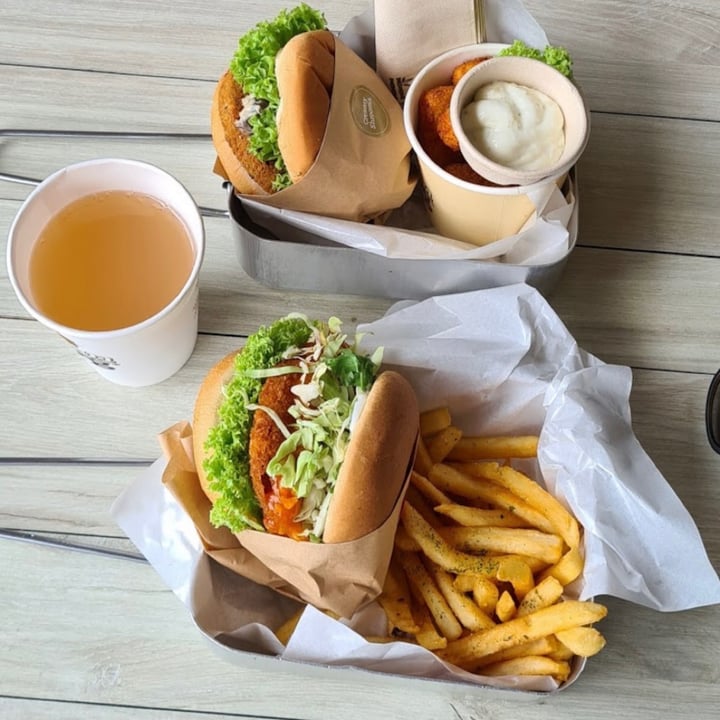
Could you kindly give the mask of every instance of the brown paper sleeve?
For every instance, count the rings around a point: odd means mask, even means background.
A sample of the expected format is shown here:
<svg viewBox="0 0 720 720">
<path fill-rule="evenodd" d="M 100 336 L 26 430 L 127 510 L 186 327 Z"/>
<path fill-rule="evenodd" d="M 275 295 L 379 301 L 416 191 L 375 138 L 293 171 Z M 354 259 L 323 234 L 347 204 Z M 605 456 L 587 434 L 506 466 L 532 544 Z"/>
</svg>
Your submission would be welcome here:
<svg viewBox="0 0 720 720">
<path fill-rule="evenodd" d="M 331 544 L 298 542 L 291 539 L 250 530 L 235 535 L 225 528 L 214 528 L 209 519 L 210 503 L 200 486 L 192 455 L 192 430 L 188 421 L 175 424 L 159 435 L 160 444 L 168 461 L 162 481 L 193 521 L 208 555 L 234 572 L 292 598 L 300 600 L 343 617 L 349 617 L 358 609 L 375 599 L 381 591 L 391 555 L 402 502 L 409 479 L 409 473 L 389 517 L 378 529 L 355 541 Z"/>
<path fill-rule="evenodd" d="M 367 221 L 403 204 L 411 194 L 417 179 L 411 174 L 410 153 L 411 148 L 403 124 L 402 109 L 375 71 L 337 38 L 335 71 L 329 116 L 325 136 L 315 163 L 301 181 L 277 193 L 267 196 L 246 196 L 270 206 L 362 222 Z M 216 158 L 215 173 L 227 178 L 220 161 Z"/>
</svg>

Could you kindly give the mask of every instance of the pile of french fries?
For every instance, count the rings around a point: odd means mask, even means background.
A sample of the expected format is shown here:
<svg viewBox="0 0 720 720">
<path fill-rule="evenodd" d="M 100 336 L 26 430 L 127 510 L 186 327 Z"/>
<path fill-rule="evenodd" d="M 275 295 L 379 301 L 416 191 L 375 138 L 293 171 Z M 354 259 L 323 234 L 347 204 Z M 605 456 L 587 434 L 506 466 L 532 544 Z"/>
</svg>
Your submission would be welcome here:
<svg viewBox="0 0 720 720">
<path fill-rule="evenodd" d="M 397 531 L 392 560 L 382 594 L 378 599 L 387 616 L 389 637 L 417 642 L 444 660 L 465 670 L 485 676 L 550 676 L 560 684 L 569 677 L 574 656 L 590 657 L 604 648 L 605 638 L 592 625 L 606 616 L 607 608 L 595 602 L 569 599 L 564 588 L 582 575 L 584 564 L 579 523 L 565 507 L 533 479 L 513 467 L 513 460 L 536 457 L 537 436 L 467 437 L 454 425 L 448 408 L 440 407 L 421 413 L 419 448 Z"/>
</svg>

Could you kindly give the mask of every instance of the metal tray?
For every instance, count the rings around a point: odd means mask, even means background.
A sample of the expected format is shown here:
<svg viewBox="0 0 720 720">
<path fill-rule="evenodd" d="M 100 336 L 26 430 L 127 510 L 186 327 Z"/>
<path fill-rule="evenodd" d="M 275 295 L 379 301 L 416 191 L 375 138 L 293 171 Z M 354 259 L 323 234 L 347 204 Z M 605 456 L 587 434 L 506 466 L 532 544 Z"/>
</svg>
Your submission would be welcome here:
<svg viewBox="0 0 720 720">
<path fill-rule="evenodd" d="M 302 230 L 287 225 L 287 232 L 280 237 L 254 222 L 246 212 L 241 199 L 229 190 L 229 212 L 233 237 L 240 266 L 249 276 L 272 288 L 326 293 L 349 294 L 399 299 L 419 300 L 434 296 L 521 283 L 531 285 L 544 294 L 549 293 L 559 281 L 569 255 L 576 243 L 577 232 L 578 198 L 576 194 L 576 207 L 568 227 L 570 234 L 570 250 L 561 260 L 546 265 L 517 265 L 481 260 L 442 260 L 389 258 L 338 244 Z"/>
</svg>

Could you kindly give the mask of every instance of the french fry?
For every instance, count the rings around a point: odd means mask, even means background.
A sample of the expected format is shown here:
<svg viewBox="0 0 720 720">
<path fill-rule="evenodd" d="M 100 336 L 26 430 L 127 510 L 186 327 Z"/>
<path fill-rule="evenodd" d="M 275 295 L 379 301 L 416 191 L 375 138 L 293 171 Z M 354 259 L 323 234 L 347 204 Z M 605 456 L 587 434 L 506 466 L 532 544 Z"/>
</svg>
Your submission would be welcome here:
<svg viewBox="0 0 720 720">
<path fill-rule="evenodd" d="M 399 550 L 409 552 L 419 552 L 421 549 L 417 542 L 409 536 L 403 525 L 398 525 L 396 532 L 394 542 L 395 547 Z"/>
<path fill-rule="evenodd" d="M 460 526 L 440 528 L 437 530 L 450 545 L 466 552 L 483 553 L 491 552 L 496 553 L 523 555 L 539 559 L 549 564 L 557 563 L 562 556 L 563 542 L 559 536 L 528 528 L 480 527 L 464 527 Z"/>
<path fill-rule="evenodd" d="M 426 499 L 430 503 L 434 506 L 452 504 L 451 499 L 438 488 L 429 481 L 427 477 L 422 475 L 414 469 L 411 473 L 410 481 Z"/>
<path fill-rule="evenodd" d="M 427 649 L 433 651 L 438 651 L 447 647 L 448 640 L 439 634 L 432 620 L 430 613 L 425 605 L 419 605 L 415 611 L 420 629 L 414 636 L 418 644 Z"/>
<path fill-rule="evenodd" d="M 562 683 L 570 676 L 570 664 L 563 660 L 557 660 L 544 656 L 524 656 L 503 661 L 483 667 L 483 674 L 489 676 L 552 676 L 557 682 Z"/>
<path fill-rule="evenodd" d="M 453 584 L 458 592 L 465 593 L 472 593 L 474 602 L 483 612 L 489 616 L 494 614 L 496 605 L 499 597 L 499 590 L 497 585 L 490 579 L 484 576 L 467 573 L 454 576 Z"/>
<path fill-rule="evenodd" d="M 451 425 L 451 418 L 449 408 L 445 406 L 424 411 L 420 413 L 420 434 L 424 439 L 443 430 Z"/>
<path fill-rule="evenodd" d="M 554 576 L 550 576 L 540 582 L 527 592 L 520 603 L 517 614 L 519 616 L 527 615 L 542 608 L 553 604 L 559 600 L 562 595 L 564 587 Z"/>
<path fill-rule="evenodd" d="M 491 558 L 480 557 L 457 551 L 446 542 L 437 530 L 433 528 L 411 504 L 406 500 L 403 504 L 401 511 L 401 521 L 407 532 L 420 546 L 425 555 L 449 572 L 457 574 L 468 572 L 493 577 L 497 574 L 498 562 Z"/>
<path fill-rule="evenodd" d="M 287 645 L 301 617 L 304 608 L 300 608 L 292 615 L 279 627 L 275 630 L 275 634 L 278 639 L 283 645 Z"/>
<path fill-rule="evenodd" d="M 602 634 L 596 629 L 591 627 L 578 627 L 560 631 L 555 633 L 556 638 L 575 655 L 582 657 L 590 657 L 601 651 L 607 642 Z"/>
<path fill-rule="evenodd" d="M 451 662 L 457 660 L 461 662 L 486 656 L 495 652 L 568 629 L 594 623 L 604 618 L 607 613 L 607 608 L 599 604 L 587 601 L 567 600 L 521 617 L 517 617 L 484 631 L 473 633 L 450 642 L 442 654 L 443 658 Z"/>
<path fill-rule="evenodd" d="M 517 556 L 509 556 L 502 559 L 499 564 L 497 575 L 497 579 L 502 582 L 508 582 L 512 585 L 515 597 L 520 602 L 534 586 L 534 577 L 529 565 Z"/>
<path fill-rule="evenodd" d="M 500 595 L 495 609 L 495 613 L 500 623 L 505 623 L 515 616 L 516 612 L 516 606 L 513 598 L 508 591 L 503 591 Z"/>
<path fill-rule="evenodd" d="M 451 502 L 437 503 L 434 507 L 435 511 L 453 520 L 462 526 L 472 526 L 512 527 L 516 528 L 529 527 L 529 523 L 513 513 L 503 509 L 485 509 Z M 441 490 L 435 488 L 437 494 L 444 495 Z M 434 488 L 433 484 L 428 480 L 428 484 Z"/>
<path fill-rule="evenodd" d="M 495 622 L 466 595 L 455 587 L 452 575 L 428 559 L 425 564 L 451 609 L 462 625 L 469 630 L 476 631 L 494 626 Z"/>
<path fill-rule="evenodd" d="M 580 542 L 579 526 L 576 520 L 558 500 L 528 476 L 509 466 L 491 462 L 475 462 L 462 465 L 463 471 L 475 476 L 484 477 L 498 484 L 519 497 L 525 502 L 543 514 L 550 522 L 555 530 L 570 548 L 578 547 Z"/>
<path fill-rule="evenodd" d="M 501 555 L 497 557 L 498 561 L 502 560 L 505 557 L 513 557 L 524 562 L 531 570 L 534 575 L 547 569 L 549 565 L 541 559 L 522 555 L 511 555 L 509 556 Z"/>
<path fill-rule="evenodd" d="M 405 498 L 420 514 L 427 523 L 436 529 L 440 528 L 445 522 L 444 518 L 435 513 L 432 506 L 414 485 L 410 484 L 407 489 Z"/>
<path fill-rule="evenodd" d="M 554 635 L 551 635 L 535 640 L 502 650 L 496 653 L 487 656 L 479 660 L 471 666 L 465 668 L 474 671 L 478 671 L 484 666 L 519 657 L 528 656 L 549 655 L 557 651 L 561 646 L 561 644 Z"/>
<path fill-rule="evenodd" d="M 462 634 L 462 627 L 449 605 L 423 564 L 418 554 L 399 552 L 398 558 L 411 586 L 415 589 L 425 602 L 429 611 L 432 616 L 441 635 L 448 640 L 454 640 Z"/>
<path fill-rule="evenodd" d="M 557 648 L 552 652 L 547 655 L 556 660 L 570 660 L 574 657 L 574 653 L 568 647 L 564 645 L 558 640 L 557 643 Z"/>
<path fill-rule="evenodd" d="M 478 576 L 468 573 L 454 575 L 453 583 L 459 592 L 467 593 L 472 592 L 474 584 L 477 578 L 481 577 L 484 581 L 488 579 L 482 576 Z M 492 585 L 492 581 L 488 580 Z"/>
<path fill-rule="evenodd" d="M 584 562 L 581 551 L 578 547 L 571 547 L 560 559 L 557 563 L 543 571 L 539 579 L 542 580 L 550 576 L 554 577 L 564 586 L 569 584 L 579 577 L 582 572 L 584 566 Z"/>
<path fill-rule="evenodd" d="M 420 627 L 413 616 L 411 606 L 411 595 L 406 576 L 395 557 L 392 557 L 381 593 L 377 600 L 385 612 L 391 630 L 396 629 L 404 633 L 413 635 L 420 631 Z"/>
<path fill-rule="evenodd" d="M 594 656 L 605 644 L 605 638 L 592 625 L 606 616 L 608 610 L 598 603 L 565 599 L 566 586 L 581 575 L 584 564 L 579 523 L 563 505 L 532 478 L 512 466 L 512 459 L 537 457 L 538 436 L 463 437 L 459 429 L 454 426 L 447 406 L 423 412 L 417 452 L 395 539 L 395 548 L 380 602 L 388 619 L 389 634 L 403 634 L 448 662 L 471 672 L 489 675 L 547 675 L 562 683 L 569 677 L 572 658 Z"/>
<path fill-rule="evenodd" d="M 487 578 L 476 576 L 471 592 L 475 603 L 487 614 L 492 616 L 495 611 L 500 594 L 497 585 Z"/>
<path fill-rule="evenodd" d="M 532 458 L 537 456 L 538 437 L 533 435 L 525 436 L 468 437 L 461 438 L 450 453 L 447 459 L 462 461 L 488 460 L 506 458 Z"/>
<path fill-rule="evenodd" d="M 433 463 L 441 462 L 451 452 L 453 448 L 462 436 L 462 431 L 456 427 L 451 425 L 443 429 L 433 436 L 427 439 L 427 446 L 428 452 Z"/>
<path fill-rule="evenodd" d="M 524 519 L 534 527 L 549 533 L 555 533 L 555 528 L 547 517 L 524 501 L 520 497 L 491 481 L 471 476 L 453 466 L 443 463 L 434 464 L 426 477 L 443 491 L 450 494 L 473 500 L 481 500 L 497 507 L 502 508 Z"/>
<path fill-rule="evenodd" d="M 422 476 L 427 477 L 429 474 L 433 464 L 428 451 L 427 446 L 421 435 L 418 437 L 416 455 L 414 463 L 414 469 Z"/>
</svg>

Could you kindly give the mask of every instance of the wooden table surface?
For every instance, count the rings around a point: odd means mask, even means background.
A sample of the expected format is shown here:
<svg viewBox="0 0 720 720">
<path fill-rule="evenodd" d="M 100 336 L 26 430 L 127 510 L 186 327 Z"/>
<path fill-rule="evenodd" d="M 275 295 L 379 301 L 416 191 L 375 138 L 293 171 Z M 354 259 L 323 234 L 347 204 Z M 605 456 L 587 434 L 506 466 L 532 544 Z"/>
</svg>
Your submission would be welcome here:
<svg viewBox="0 0 720 720">
<path fill-rule="evenodd" d="M 554 43 L 568 46 L 592 112 L 592 137 L 580 164 L 581 216 L 578 244 L 550 301 L 582 347 L 607 362 L 631 366 L 634 378 L 631 406 L 636 435 L 696 521 L 714 568 L 720 568 L 720 459 L 708 446 L 703 421 L 707 388 L 720 363 L 720 334 L 716 326 L 720 295 L 718 168 L 720 164 L 720 7 L 716 0 L 585 0 L 529 1 L 525 3 Z M 611 598 L 603 630 L 609 644 L 567 692 L 541 697 L 422 683 L 385 683 L 365 674 L 325 670 L 298 673 L 286 664 L 259 662 L 241 668 L 216 655 L 193 625 L 185 608 L 147 564 L 0 539 L 0 716 L 7 718 L 229 718 L 233 717 L 352 718 L 580 718 L 716 718 L 720 702 L 720 606 L 663 614 Z M 200 334 L 192 359 L 172 380 L 137 391 L 109 384 L 19 306 L 2 266 L 0 286 L 0 457 L 0 526 L 131 550 L 108 514 L 112 501 L 159 452 L 155 433 L 190 414 L 197 386 L 210 365 L 257 327 L 295 308 L 322 318 L 332 311 L 352 324 L 377 318 L 391 303 L 385 299 L 273 291 L 244 274 L 236 261 L 227 218 L 206 218 L 208 245 L 201 277 Z M 0 138 L 0 172 L 43 178 L 64 164 L 109 154 L 151 161 L 176 175 L 203 206 L 224 207 L 223 189 L 211 169 L 215 154 L 208 137 L 211 93 L 243 30 L 289 4 L 273 0 L 89 1 L 4 0 L 0 9 L 0 127 L 8 128 L 192 133 L 197 138 L 178 140 Z M 0 181 L 0 237 L 5 245 L 10 222 L 30 188 Z M 337 29 L 366 7 L 366 0 L 328 0 L 319 5 Z M 677 583 L 693 584 L 693 577 L 677 577 Z"/>
</svg>

